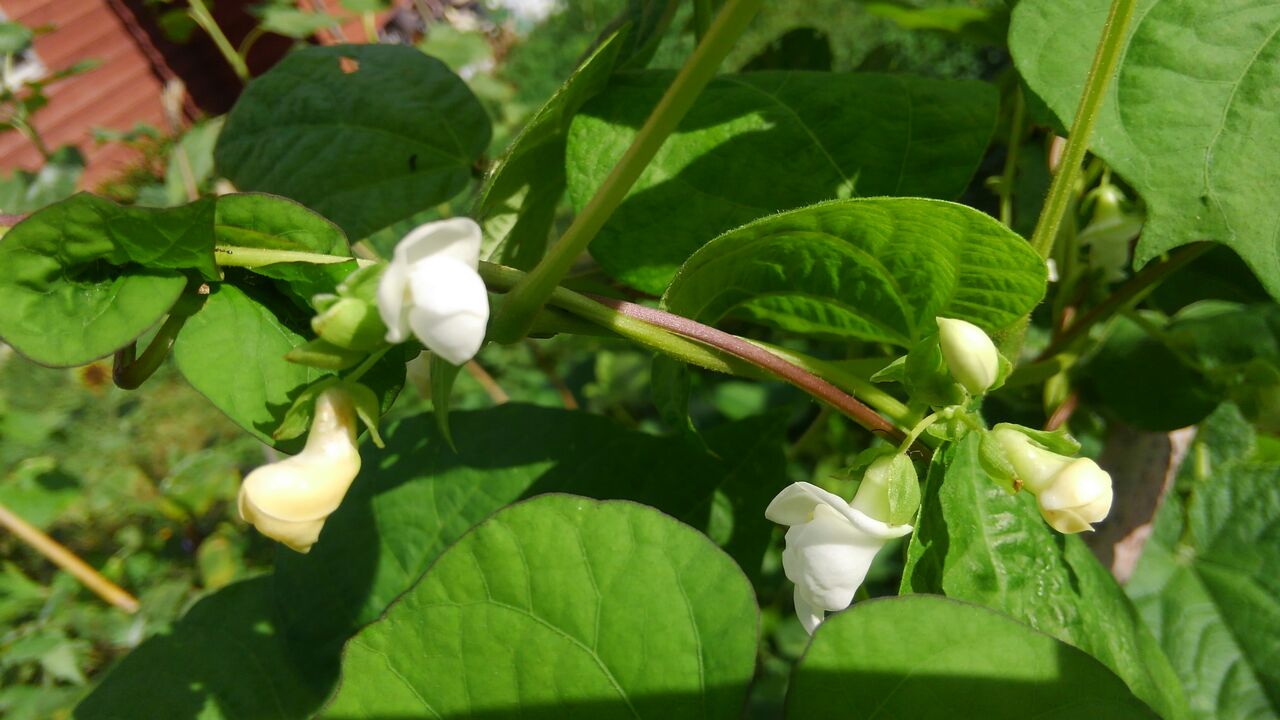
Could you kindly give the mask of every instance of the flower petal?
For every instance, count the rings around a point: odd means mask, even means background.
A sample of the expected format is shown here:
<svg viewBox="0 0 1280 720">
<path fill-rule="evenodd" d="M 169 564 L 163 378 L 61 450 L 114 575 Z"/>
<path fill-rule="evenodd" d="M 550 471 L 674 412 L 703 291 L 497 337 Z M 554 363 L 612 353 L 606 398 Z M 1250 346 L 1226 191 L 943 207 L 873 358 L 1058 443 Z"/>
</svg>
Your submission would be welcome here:
<svg viewBox="0 0 1280 720">
<path fill-rule="evenodd" d="M 766 518 L 778 524 L 792 526 L 804 524 L 813 519 L 815 508 L 819 505 L 824 504 L 842 512 L 849 504 L 840 497 L 808 482 L 796 482 L 783 489 L 770 503 L 765 512 Z"/>
<path fill-rule="evenodd" d="M 874 557 L 885 542 L 883 538 L 866 534 L 850 523 L 839 513 L 824 505 L 816 507 L 813 522 L 792 527 L 787 533 L 783 561 L 786 577 L 803 589 L 806 598 L 817 607 L 830 611 L 843 609 L 850 604 L 857 589 L 862 583 Z"/>
<path fill-rule="evenodd" d="M 488 294 L 483 281 L 475 270 L 451 258 L 438 257 L 422 261 L 410 268 L 409 283 L 413 306 L 409 314 L 409 323 L 414 333 L 428 349 L 455 365 L 462 365 L 472 358 L 482 345 L 489 315 Z"/>
<path fill-rule="evenodd" d="M 408 323 L 408 266 L 402 262 L 392 262 L 388 266 L 379 282 L 377 290 L 377 304 L 381 318 L 387 329 L 386 341 L 394 344 L 404 342 L 409 336 L 410 329 Z"/>
<path fill-rule="evenodd" d="M 812 635 L 820 623 L 824 620 L 825 612 L 810 602 L 803 593 L 801 586 L 796 584 L 793 595 L 793 602 L 797 616 L 807 633 Z"/>
<path fill-rule="evenodd" d="M 446 257 L 456 260 L 473 269 L 477 268 L 482 240 L 482 229 L 473 219 L 463 217 L 422 224 L 410 232 L 396 245 L 393 262 L 409 266 L 429 258 Z"/>
</svg>

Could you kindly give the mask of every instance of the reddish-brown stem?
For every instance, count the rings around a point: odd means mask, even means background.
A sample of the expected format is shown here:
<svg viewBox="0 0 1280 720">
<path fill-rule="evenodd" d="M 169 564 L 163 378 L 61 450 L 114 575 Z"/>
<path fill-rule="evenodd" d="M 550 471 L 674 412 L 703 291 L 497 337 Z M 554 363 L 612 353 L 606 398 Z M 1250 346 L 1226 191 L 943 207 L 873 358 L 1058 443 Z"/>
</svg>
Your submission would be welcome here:
<svg viewBox="0 0 1280 720">
<path fill-rule="evenodd" d="M 740 358 L 786 381 L 834 407 L 871 431 L 898 442 L 907 436 L 869 407 L 825 380 L 741 338 L 687 318 L 653 308 L 607 297 L 590 296 L 596 301 L 618 312 L 716 348 Z"/>
</svg>

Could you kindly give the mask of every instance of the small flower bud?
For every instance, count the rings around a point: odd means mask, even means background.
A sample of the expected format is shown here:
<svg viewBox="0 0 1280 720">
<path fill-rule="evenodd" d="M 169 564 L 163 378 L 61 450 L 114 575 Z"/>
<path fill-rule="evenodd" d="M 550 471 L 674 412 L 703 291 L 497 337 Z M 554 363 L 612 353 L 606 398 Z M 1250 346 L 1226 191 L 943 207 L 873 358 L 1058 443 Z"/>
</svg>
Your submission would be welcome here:
<svg viewBox="0 0 1280 720">
<path fill-rule="evenodd" d="M 241 517 L 256 527 L 263 534 L 285 544 L 297 552 L 306 553 L 317 540 L 326 519 L 338 507 L 359 470 L 361 464 L 356 441 L 356 410 L 351 396 L 341 388 L 333 387 L 322 392 L 316 400 L 314 417 L 304 449 L 296 455 L 256 469 L 245 478 L 240 491 L 238 503 Z"/>
<path fill-rule="evenodd" d="M 1057 531 L 1068 534 L 1092 530 L 1092 524 L 1102 521 L 1108 515 L 1113 499 L 1112 478 L 1092 460 L 1085 458 L 1073 459 L 1039 447 L 1026 435 L 1011 428 L 997 428 L 991 432 L 1023 487 L 1035 494 L 1042 516 Z"/>
<path fill-rule="evenodd" d="M 981 395 L 996 382 L 1000 371 L 999 355 L 991 339 L 982 329 L 967 321 L 938 317 L 936 321 L 939 327 L 939 341 L 944 360 L 953 378 L 972 395 Z"/>
<path fill-rule="evenodd" d="M 370 351 L 382 344 L 386 329 L 376 308 L 365 301 L 355 298 L 339 298 L 318 314 L 312 318 L 311 325 L 314 332 L 322 339 L 336 346 L 346 349 L 360 351 Z"/>
</svg>

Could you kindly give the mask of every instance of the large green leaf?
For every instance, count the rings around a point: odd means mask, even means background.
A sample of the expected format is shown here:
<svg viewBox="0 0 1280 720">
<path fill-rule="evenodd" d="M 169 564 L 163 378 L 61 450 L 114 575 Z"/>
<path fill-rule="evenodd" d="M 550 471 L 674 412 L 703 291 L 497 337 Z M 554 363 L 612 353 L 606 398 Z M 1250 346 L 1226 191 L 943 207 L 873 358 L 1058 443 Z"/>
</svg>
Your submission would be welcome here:
<svg viewBox="0 0 1280 720">
<path fill-rule="evenodd" d="M 1274 201 L 1274 188 L 1280 181 L 1280 125 L 1273 120 L 1280 111 L 1280 97 L 1273 91 L 1280 80 L 1280 6 L 1249 0 L 1138 0 L 1127 48 L 1098 120 L 1092 148 L 1137 189 L 1149 206 L 1150 216 L 1134 256 L 1138 265 L 1172 248 L 1205 239 L 1223 242 L 1239 252 L 1274 297 L 1280 297 L 1280 256 L 1276 251 L 1276 228 L 1280 223 L 1280 207 Z M 1073 116 L 1111 0 L 1023 0 L 1014 10 L 1009 41 L 1017 67 L 1032 89 L 1066 122 Z"/>
<path fill-rule="evenodd" d="M 711 324 L 731 310 L 800 334 L 888 342 L 904 346 L 933 328 L 936 315 L 965 319 L 992 331 L 1007 326 L 1031 310 L 1045 294 L 1045 265 L 1026 242 L 987 215 L 967 207 L 940 201 L 904 198 L 871 198 L 831 202 L 765 218 L 716 238 L 691 257 L 679 271 L 663 299 L 667 310 Z"/>
<path fill-rule="evenodd" d="M 1195 718 L 1227 720 L 1280 717 L 1280 567 L 1280 464 L 1257 457 L 1254 432 L 1231 405 L 1225 405 L 1204 423 L 1177 480 L 1178 492 L 1171 492 L 1156 517 L 1154 529 L 1127 589 L 1142 615 L 1153 630 L 1186 688 Z"/>
<path fill-rule="evenodd" d="M 204 200 L 174 209 L 126 208 L 88 194 L 80 194 L 36 212 L 5 234 L 0 246 L 0 337 L 32 360 L 46 365 L 69 366 L 88 363 L 128 344 L 161 319 L 177 300 L 188 281 L 182 270 L 195 270 L 210 279 L 219 277 L 213 254 L 213 200 Z"/>
<path fill-rule="evenodd" d="M 572 495 L 544 495 L 504 509 L 466 535 L 442 555 L 421 581 L 389 608 L 385 616 L 353 638 L 344 651 L 341 686 L 325 714 L 335 717 L 479 716 L 585 718 L 736 718 L 742 715 L 748 685 L 754 672 L 759 617 L 750 585 L 732 560 L 700 533 L 651 508 L 629 502 L 592 500 Z"/>
<path fill-rule="evenodd" d="M 140 717 L 218 720 L 295 720 L 309 715 L 322 703 L 337 667 L 290 654 L 276 632 L 276 622 L 270 602 L 270 582 L 264 577 L 229 585 L 197 602 L 171 630 L 146 640 L 115 666 L 77 707 L 73 716 L 80 720 L 114 720 Z"/>
<path fill-rule="evenodd" d="M 273 309 L 256 297 L 231 284 L 220 284 L 214 286 L 202 308 L 186 322 L 174 345 L 174 357 L 178 367 L 191 385 L 234 421 L 264 442 L 274 444 L 271 436 L 292 403 L 307 385 L 321 378 L 322 371 L 286 361 L 283 355 L 305 342 L 305 338 L 282 321 Z M 300 442 L 285 443 L 288 448 L 300 447 Z"/>
<path fill-rule="evenodd" d="M 730 531 L 721 539 L 745 568 L 758 568 L 772 528 L 760 522 L 765 504 L 786 480 L 777 433 L 757 421 L 727 426 L 707 435 L 724 461 L 699 451 L 678 439 L 657 437 L 625 429 L 608 420 L 585 413 L 511 404 L 485 411 L 453 412 L 450 419 L 456 452 L 445 443 L 430 414 L 398 423 L 386 431 L 387 448 L 381 452 L 365 447 L 364 468 L 340 508 L 328 520 L 319 542 L 307 556 L 280 550 L 274 579 L 288 634 L 307 648 L 331 647 L 379 616 L 391 601 L 411 586 L 443 550 L 479 521 L 510 502 L 543 492 L 570 492 L 606 499 L 630 499 L 657 507 L 696 527 L 709 527 L 713 495 L 722 490 L 731 500 Z"/>
<path fill-rule="evenodd" d="M 472 166 L 489 143 L 490 125 L 482 107 L 460 79 L 442 63 L 411 48 L 392 45 L 340 45 L 297 50 L 248 86 L 232 111 L 219 138 L 215 156 L 219 169 L 241 189 L 273 192 L 297 200 L 335 222 L 356 239 L 451 198 L 467 185 Z"/>
<path fill-rule="evenodd" d="M 1115 581 L 1078 537 L 1057 534 L 1041 519 L 1031 493 L 1008 494 L 982 468 L 977 434 L 971 434 L 950 450 L 935 457 L 926 482 L 924 504 L 909 547 L 902 592 L 936 593 L 985 605 L 1081 649 L 1098 659 L 1126 682 L 1134 694 L 1170 720 L 1187 717 L 1189 712 L 1178 679 L 1159 645 Z M 1124 498 L 1122 485 L 1117 488 L 1117 499 Z"/>
<path fill-rule="evenodd" d="M 555 217 L 555 213 L 565 187 L 565 142 L 571 120 L 585 102 L 603 90 L 615 65 L 625 34 L 614 33 L 590 55 L 558 91 L 529 121 L 487 176 L 476 210 L 476 216 L 484 226 L 486 244 L 496 247 L 491 258 L 508 265 L 528 270 L 542 258 Z"/>
<path fill-rule="evenodd" d="M 801 72 L 761 72 L 721 77 L 711 82 L 592 244 L 592 253 L 608 272 L 643 290 L 661 293 L 675 271 L 701 245 L 721 233 L 771 213 L 829 199 L 878 195 L 914 195 L 949 199 L 958 196 L 968 184 L 984 152 L 995 123 L 997 95 L 991 86 L 979 82 L 933 80 L 903 76 Z M 568 187 L 575 207 L 581 209 L 617 162 L 672 79 L 671 73 L 655 71 L 615 77 L 607 91 L 586 105 L 573 122 L 568 139 Z"/>
<path fill-rule="evenodd" d="M 980 607 L 928 595 L 866 601 L 824 621 L 794 672 L 786 702 L 790 718 L 876 718 L 1018 720 L 1029 717 L 1107 719 L 1156 718 L 1149 708 L 1134 697 L 1122 681 L 1086 653 L 1000 614 Z"/>
</svg>

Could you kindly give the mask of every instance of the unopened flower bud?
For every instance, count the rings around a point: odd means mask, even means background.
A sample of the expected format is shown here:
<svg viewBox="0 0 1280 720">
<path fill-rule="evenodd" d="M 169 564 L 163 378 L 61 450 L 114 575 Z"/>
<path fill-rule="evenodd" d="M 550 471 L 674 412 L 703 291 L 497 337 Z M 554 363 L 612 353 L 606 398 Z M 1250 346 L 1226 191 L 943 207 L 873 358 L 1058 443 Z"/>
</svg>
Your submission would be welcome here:
<svg viewBox="0 0 1280 720">
<path fill-rule="evenodd" d="M 1113 499 L 1112 482 L 1109 473 L 1103 470 L 1091 459 L 1066 457 L 1037 446 L 1027 435 L 1009 428 L 996 428 L 992 433 L 1022 486 L 1036 495 L 1042 516 L 1055 529 L 1063 533 L 1076 533 L 1093 529 L 1092 524 L 1102 521 L 1108 515 Z"/>
<path fill-rule="evenodd" d="M 999 355 L 991 339 L 982 329 L 967 321 L 938 317 L 936 321 L 939 327 L 939 339 L 942 355 L 953 378 L 972 395 L 981 395 L 996 382 L 1000 371 Z"/>
<path fill-rule="evenodd" d="M 376 307 L 360 299 L 347 297 L 337 299 L 321 312 L 312 318 L 311 325 L 314 332 L 322 339 L 336 346 L 346 349 L 360 351 L 370 351 L 382 344 L 386 329 Z"/>
<path fill-rule="evenodd" d="M 317 540 L 326 519 L 338 507 L 358 472 L 361 464 L 356 441 L 356 411 L 352 398 L 341 387 L 324 390 L 316 399 L 314 417 L 304 449 L 296 455 L 256 469 L 245 478 L 240 491 L 238 504 L 241 517 L 265 535 L 305 554 Z"/>
<path fill-rule="evenodd" d="M 764 513 L 770 521 L 789 526 L 783 557 L 784 573 L 795 584 L 794 599 L 796 612 L 807 632 L 812 634 L 827 612 L 842 610 L 850 605 L 876 554 L 888 540 L 908 534 L 913 528 L 909 525 L 891 526 L 846 503 L 842 498 L 809 483 L 801 482 L 787 486 L 770 504 Z M 869 494 L 882 493 L 885 486 L 863 483 Z"/>
</svg>

